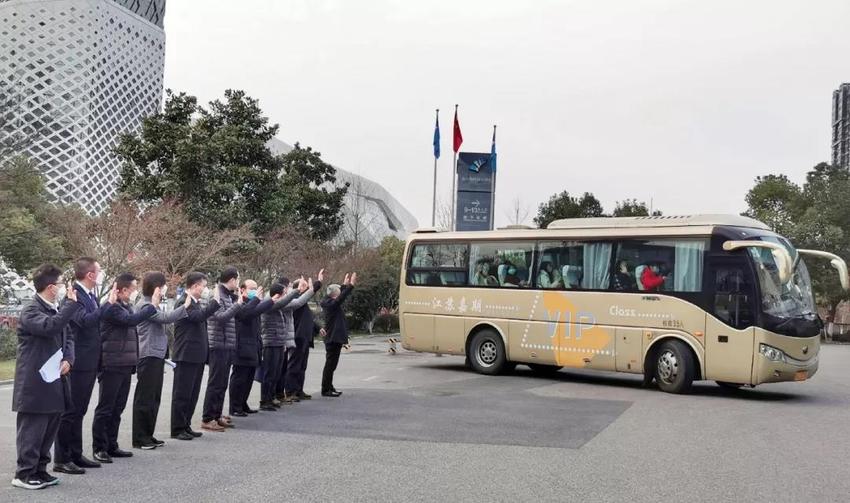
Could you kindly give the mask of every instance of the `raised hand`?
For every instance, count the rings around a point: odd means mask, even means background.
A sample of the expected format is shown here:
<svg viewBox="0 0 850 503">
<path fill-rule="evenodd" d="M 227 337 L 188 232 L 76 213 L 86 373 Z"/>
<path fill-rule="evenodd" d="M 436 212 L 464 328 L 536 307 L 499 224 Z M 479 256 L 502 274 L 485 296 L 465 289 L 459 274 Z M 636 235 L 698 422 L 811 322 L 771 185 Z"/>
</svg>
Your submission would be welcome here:
<svg viewBox="0 0 850 503">
<path fill-rule="evenodd" d="M 313 282 L 312 278 L 309 278 L 306 282 L 302 279 L 299 283 L 299 293 L 303 293 L 313 288 Z"/>
<path fill-rule="evenodd" d="M 190 306 L 192 302 L 192 299 L 191 294 L 190 296 L 188 292 L 186 292 L 186 298 L 184 302 L 183 307 L 188 309 Z"/>
<path fill-rule="evenodd" d="M 66 297 L 72 301 L 75 302 L 77 301 L 77 293 L 75 288 L 74 287 L 73 282 L 69 281 L 66 288 Z"/>
<path fill-rule="evenodd" d="M 110 291 L 107 302 L 111 304 L 115 304 L 117 301 L 117 284 L 113 284 L 112 288 Z"/>
<path fill-rule="evenodd" d="M 344 277 L 343 284 L 344 286 L 350 284 L 350 274 L 348 273 L 346 273 Z"/>
<path fill-rule="evenodd" d="M 237 295 L 237 304 L 243 304 L 243 299 L 244 299 L 242 295 L 240 294 L 241 295 Z"/>
<path fill-rule="evenodd" d="M 276 302 L 280 300 L 282 296 L 282 294 L 276 294 L 271 297 L 271 300 L 272 298 L 273 302 Z"/>
<path fill-rule="evenodd" d="M 217 285 L 215 285 L 213 296 L 214 300 L 220 304 L 221 302 L 221 288 Z"/>
<path fill-rule="evenodd" d="M 264 296 L 264 288 L 261 286 L 259 286 L 257 290 L 257 297 L 262 300 Z"/>
<path fill-rule="evenodd" d="M 357 273 L 355 272 L 353 272 L 350 279 L 350 285 L 354 287 L 357 279 Z"/>
<path fill-rule="evenodd" d="M 324 273 L 325 269 L 323 268 L 318 272 L 317 277 L 317 281 L 321 282 L 322 281 L 324 280 Z"/>
<path fill-rule="evenodd" d="M 154 306 L 158 308 L 160 304 L 162 297 L 161 287 L 157 287 L 154 291 L 151 298 L 151 302 Z"/>
</svg>

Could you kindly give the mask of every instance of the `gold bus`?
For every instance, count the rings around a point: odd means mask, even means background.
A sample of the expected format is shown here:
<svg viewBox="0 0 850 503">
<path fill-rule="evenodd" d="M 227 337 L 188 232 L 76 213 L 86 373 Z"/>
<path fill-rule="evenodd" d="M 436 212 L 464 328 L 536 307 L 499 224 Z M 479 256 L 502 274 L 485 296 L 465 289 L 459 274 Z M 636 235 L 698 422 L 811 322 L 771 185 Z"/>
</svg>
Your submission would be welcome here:
<svg viewBox="0 0 850 503">
<path fill-rule="evenodd" d="M 466 356 L 467 365 L 484 374 L 498 374 L 522 363 L 543 374 L 569 367 L 642 374 L 647 385 L 654 379 L 664 392 L 686 393 L 694 380 L 713 380 L 724 386 L 756 385 L 769 382 L 807 380 L 817 372 L 821 325 L 816 309 L 809 274 L 804 259 L 828 259 L 838 271 L 843 288 L 848 289 L 847 263 L 832 253 L 798 249 L 757 220 L 735 215 L 676 216 L 572 219 L 554 221 L 546 229 L 512 228 L 482 232 L 442 232 L 419 230 L 408 238 L 401 274 L 400 315 L 403 348 L 415 351 Z"/>
</svg>

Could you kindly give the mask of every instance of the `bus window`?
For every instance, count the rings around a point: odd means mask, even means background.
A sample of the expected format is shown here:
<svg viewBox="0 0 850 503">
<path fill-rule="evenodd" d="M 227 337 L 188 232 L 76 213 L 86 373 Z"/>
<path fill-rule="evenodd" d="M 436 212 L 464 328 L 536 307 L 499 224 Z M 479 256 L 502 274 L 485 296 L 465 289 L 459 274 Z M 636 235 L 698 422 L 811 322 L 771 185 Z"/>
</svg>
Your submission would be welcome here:
<svg viewBox="0 0 850 503">
<path fill-rule="evenodd" d="M 465 285 L 467 281 L 468 245 L 456 243 L 424 243 L 413 245 L 409 261 L 407 283 L 413 285 L 442 286 L 458 286 Z"/>
<path fill-rule="evenodd" d="M 475 286 L 480 286 L 510 288 L 530 288 L 533 281 L 531 277 L 534 251 L 534 243 L 529 241 L 508 243 L 488 242 L 475 243 L 471 246 L 469 284 Z"/>
<path fill-rule="evenodd" d="M 539 247 L 540 253 L 537 272 L 537 287 L 543 289 L 581 289 L 584 265 L 584 244 L 576 242 L 562 241 L 560 242 L 540 242 Z"/>
<path fill-rule="evenodd" d="M 717 318 L 733 328 L 741 329 L 751 326 L 754 320 L 751 305 L 752 285 L 746 281 L 742 267 L 731 265 L 717 265 L 715 269 L 715 288 L 714 313 Z"/>
<path fill-rule="evenodd" d="M 612 289 L 622 291 L 640 291 L 659 292 L 663 291 L 684 292 L 700 292 L 702 285 L 704 255 L 706 244 L 705 240 L 631 240 L 619 242 L 611 284 Z"/>
</svg>

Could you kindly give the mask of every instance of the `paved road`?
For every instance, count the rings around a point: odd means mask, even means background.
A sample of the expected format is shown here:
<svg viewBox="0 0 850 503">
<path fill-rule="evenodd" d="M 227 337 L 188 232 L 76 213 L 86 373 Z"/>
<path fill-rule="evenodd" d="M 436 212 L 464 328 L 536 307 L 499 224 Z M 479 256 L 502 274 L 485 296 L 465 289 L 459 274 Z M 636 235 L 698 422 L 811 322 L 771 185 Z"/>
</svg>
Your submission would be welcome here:
<svg viewBox="0 0 850 503">
<path fill-rule="evenodd" d="M 521 367 L 511 376 L 485 377 L 464 370 L 461 358 L 405 353 L 389 356 L 379 338 L 357 341 L 351 353 L 343 354 L 336 385 L 346 393 L 340 399 L 321 399 L 238 420 L 236 429 L 190 442 L 169 441 L 163 449 L 141 452 L 84 476 L 63 476 L 61 485 L 33 493 L 15 489 L 0 479 L 0 501 L 273 501 L 529 501 L 850 502 L 850 346 L 824 346 L 820 373 L 810 382 L 771 385 L 731 393 L 709 383 L 698 384 L 692 396 L 674 396 L 641 387 L 638 377 L 566 370 L 553 378 L 537 378 Z M 10 481 L 14 468 L 14 415 L 9 410 L 11 387 L 2 387 L 0 395 L 0 463 L 0 470 Z M 323 355 L 317 350 L 309 370 L 308 387 L 317 387 Z M 167 440 L 168 403 L 161 412 L 158 436 Z M 120 439 L 129 448 L 129 414 L 125 416 Z"/>
</svg>

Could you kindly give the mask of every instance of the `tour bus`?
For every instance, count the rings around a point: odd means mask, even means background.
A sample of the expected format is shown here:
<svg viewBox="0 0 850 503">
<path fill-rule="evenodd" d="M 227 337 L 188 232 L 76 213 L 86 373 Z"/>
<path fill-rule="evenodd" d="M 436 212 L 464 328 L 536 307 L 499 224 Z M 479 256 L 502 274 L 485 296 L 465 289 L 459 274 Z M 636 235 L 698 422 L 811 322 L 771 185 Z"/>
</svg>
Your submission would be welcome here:
<svg viewBox="0 0 850 503">
<path fill-rule="evenodd" d="M 427 229 L 414 232 L 407 241 L 401 273 L 400 316 L 403 348 L 414 351 L 466 356 L 467 365 L 483 374 L 498 374 L 523 364 L 544 375 L 568 367 L 642 374 L 647 385 L 654 379 L 661 391 L 687 393 L 694 380 L 711 380 L 728 387 L 810 379 L 817 371 L 821 327 L 805 260 L 828 260 L 838 272 L 843 289 L 850 288 L 846 262 L 836 255 L 822 251 L 798 249 L 759 221 L 736 215 L 698 215 L 575 219 L 556 220 L 544 229 L 517 227 L 481 232 L 439 232 Z"/>
</svg>

